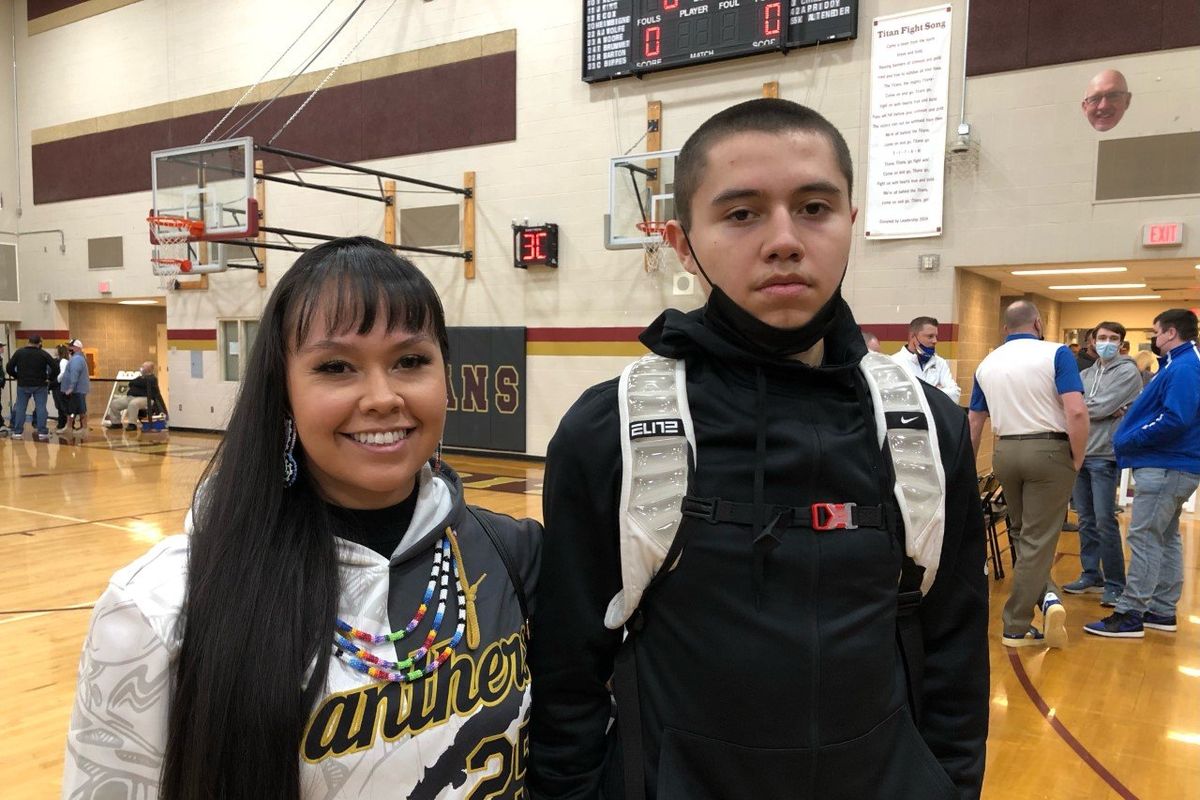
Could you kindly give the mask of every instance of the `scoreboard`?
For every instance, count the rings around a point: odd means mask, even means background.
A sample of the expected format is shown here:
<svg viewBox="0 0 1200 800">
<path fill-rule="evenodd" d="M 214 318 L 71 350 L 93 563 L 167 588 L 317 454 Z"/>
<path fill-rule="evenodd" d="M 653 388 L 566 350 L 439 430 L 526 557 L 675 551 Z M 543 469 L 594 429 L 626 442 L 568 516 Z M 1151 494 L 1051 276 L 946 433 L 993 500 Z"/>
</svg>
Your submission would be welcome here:
<svg viewBox="0 0 1200 800">
<path fill-rule="evenodd" d="M 814 45 L 818 43 L 856 38 L 859 0 L 583 0 L 583 81 L 591 82 L 643 74 L 695 64 Z"/>
</svg>

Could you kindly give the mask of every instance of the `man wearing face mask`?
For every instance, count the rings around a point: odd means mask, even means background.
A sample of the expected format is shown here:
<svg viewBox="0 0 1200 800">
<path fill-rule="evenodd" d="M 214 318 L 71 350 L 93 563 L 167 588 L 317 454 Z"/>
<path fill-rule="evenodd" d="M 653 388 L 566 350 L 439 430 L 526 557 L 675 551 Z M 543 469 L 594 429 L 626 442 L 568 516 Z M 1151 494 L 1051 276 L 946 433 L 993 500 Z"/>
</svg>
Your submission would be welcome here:
<svg viewBox="0 0 1200 800">
<path fill-rule="evenodd" d="M 1098 357 L 1096 346 L 1096 328 L 1088 330 L 1083 337 L 1084 343 L 1079 349 L 1075 356 L 1076 361 L 1078 368 L 1081 373 L 1095 364 Z"/>
<path fill-rule="evenodd" d="M 1131 553 L 1124 594 L 1117 600 L 1112 616 L 1083 626 L 1087 633 L 1110 638 L 1144 638 L 1144 628 L 1169 632 L 1177 630 L 1176 605 L 1181 595 L 1184 576 L 1179 522 L 1182 506 L 1200 485 L 1200 354 L 1196 349 L 1197 317 L 1190 309 L 1171 309 L 1158 315 L 1153 322 L 1152 350 L 1159 356 L 1159 371 L 1128 410 L 1114 435 L 1113 444 L 1118 466 L 1132 469 L 1136 490 L 1127 537 Z"/>
<path fill-rule="evenodd" d="M 655 356 L 670 360 L 690 410 L 667 422 L 691 428 L 688 464 L 660 482 L 687 479 L 680 517 L 662 566 L 626 618 L 611 619 L 622 593 L 628 487 L 623 485 L 622 449 L 634 445 L 621 420 L 626 384 L 615 379 L 588 389 L 565 416 L 549 446 L 543 493 L 547 536 L 529 656 L 538 681 L 533 702 L 528 786 L 534 799 L 685 800 L 979 798 L 989 707 L 983 529 L 967 423 L 959 408 L 932 386 L 913 381 L 929 406 L 939 445 L 935 458 L 945 476 L 945 529 L 935 581 L 918 605 L 922 666 L 910 676 L 897 643 L 898 581 L 904 562 L 891 462 L 877 437 L 874 401 L 859 365 L 868 351 L 842 291 L 855 217 L 849 149 L 839 131 L 813 110 L 783 100 L 761 99 L 733 106 L 704 122 L 682 146 L 675 168 L 676 214 L 666 235 L 686 270 L 701 277 L 708 303 L 695 311 L 666 310 L 640 337 Z M 832 527 L 821 514 L 832 508 L 849 515 Z M 610 726 L 610 685 L 616 698 L 618 721 Z"/>
<path fill-rule="evenodd" d="M 1007 647 L 1066 646 L 1065 611 L 1050 573 L 1069 498 L 1085 455 L 1088 432 L 1088 414 L 1083 397 L 1083 385 L 1071 351 L 1064 345 L 1045 341 L 1040 313 L 1033 303 L 1022 299 L 1009 305 L 1004 316 L 1007 341 L 987 356 L 977 368 L 968 417 L 973 445 L 978 452 L 984 422 L 990 418 L 997 439 L 993 460 L 995 474 L 999 478 L 1009 510 L 1009 534 L 1017 549 L 1010 595 L 1004 607 L 1001 643 Z M 1035 608 L 1042 612 L 1042 629 L 1032 626 Z"/>
<path fill-rule="evenodd" d="M 913 319 L 909 325 L 909 340 L 906 346 L 893 355 L 893 359 L 923 381 L 937 388 L 947 395 L 953 402 L 958 403 L 961 393 L 961 389 L 954 379 L 948 364 L 945 359 L 935 353 L 938 340 L 938 322 L 934 317 L 920 316 Z"/>
<path fill-rule="evenodd" d="M 1079 520 L 1081 574 L 1076 580 L 1063 585 L 1063 591 L 1074 594 L 1102 593 L 1101 605 L 1113 607 L 1125 588 L 1125 566 L 1121 538 L 1115 515 L 1115 498 L 1119 475 L 1112 443 L 1113 435 L 1125 411 L 1141 392 L 1143 384 L 1136 363 L 1129 356 L 1118 354 L 1127 331 L 1120 323 L 1107 321 L 1094 328 L 1094 341 L 1099 360 L 1081 374 L 1090 426 L 1085 457 L 1073 490 L 1073 501 Z"/>
</svg>

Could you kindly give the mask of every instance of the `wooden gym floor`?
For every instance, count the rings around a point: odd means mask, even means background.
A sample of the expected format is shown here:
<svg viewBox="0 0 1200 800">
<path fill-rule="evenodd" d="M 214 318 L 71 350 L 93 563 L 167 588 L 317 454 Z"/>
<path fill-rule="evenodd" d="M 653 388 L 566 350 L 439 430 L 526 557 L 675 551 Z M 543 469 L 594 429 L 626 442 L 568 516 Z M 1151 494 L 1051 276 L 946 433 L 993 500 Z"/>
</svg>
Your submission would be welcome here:
<svg viewBox="0 0 1200 800">
<path fill-rule="evenodd" d="M 0 731 L 5 732 L 0 764 L 5 799 L 42 800 L 58 796 L 66 727 L 75 688 L 77 659 L 92 605 L 112 572 L 180 528 L 195 482 L 217 443 L 216 436 L 178 433 L 156 440 L 94 429 L 84 442 L 0 441 Z M 1008 650 L 997 643 L 999 611 L 1006 595 L 1007 580 L 992 583 L 992 702 L 985 798 L 992 800 L 1131 798 L 1162 800 L 1200 797 L 1200 525 L 1189 517 L 1182 526 L 1186 572 L 1177 634 L 1148 631 L 1145 640 L 1104 640 L 1082 634 L 1079 626 L 1102 615 L 1096 595 L 1064 596 L 1072 641 L 1065 651 Z M 542 465 L 532 462 L 453 455 L 447 459 L 463 474 L 470 502 L 514 515 L 540 517 Z M 1060 582 L 1078 575 L 1078 538 L 1065 532 L 1054 574 Z"/>
</svg>

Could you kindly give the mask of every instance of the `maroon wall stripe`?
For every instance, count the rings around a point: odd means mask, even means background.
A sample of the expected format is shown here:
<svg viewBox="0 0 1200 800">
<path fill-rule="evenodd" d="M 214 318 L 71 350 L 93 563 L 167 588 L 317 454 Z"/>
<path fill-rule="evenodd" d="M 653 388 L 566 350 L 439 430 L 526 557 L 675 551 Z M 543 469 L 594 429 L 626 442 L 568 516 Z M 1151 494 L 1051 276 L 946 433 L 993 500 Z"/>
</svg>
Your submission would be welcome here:
<svg viewBox="0 0 1200 800">
<path fill-rule="evenodd" d="M 516 52 L 510 51 L 450 64 L 323 89 L 275 142 L 278 146 L 349 163 L 514 140 L 516 136 Z M 223 109 L 34 145 L 32 149 L 34 203 L 39 204 L 149 190 L 150 186 L 149 154 L 154 150 L 197 143 L 224 114 Z M 303 100 L 302 96 L 282 97 L 242 133 L 264 142 L 273 135 Z M 264 156 L 267 172 L 282 172 L 290 169 L 279 156 Z M 297 169 L 315 165 L 292 160 Z"/>
<path fill-rule="evenodd" d="M 547 342 L 636 341 L 645 327 L 541 327 L 527 329 L 527 341 Z M 908 339 L 908 323 L 886 323 L 880 324 L 862 323 L 861 328 L 874 334 L 883 341 L 901 341 Z M 957 323 L 940 323 L 939 328 L 939 340 L 946 342 L 958 341 L 959 327 Z"/>
<path fill-rule="evenodd" d="M 41 336 L 44 340 L 57 339 L 67 340 L 70 334 L 68 330 L 40 329 L 19 329 L 14 332 L 14 337 L 18 339 L 26 340 L 31 336 L 36 334 Z"/>
<path fill-rule="evenodd" d="M 168 340 L 214 340 L 218 337 L 215 329 L 168 329 L 167 334 Z"/>
<path fill-rule="evenodd" d="M 28 0 L 27 5 L 27 20 L 33 20 L 59 11 L 77 6 L 86 4 L 90 0 Z"/>
<path fill-rule="evenodd" d="M 1081 759 L 1124 800 L 1138 800 L 1137 796 L 1120 782 L 1070 731 L 1056 714 L 1051 714 L 1050 708 L 1031 681 L 1019 657 L 1015 651 L 1010 650 L 1007 654 L 1011 666 L 1019 682 L 1035 706 L 1050 726 Z"/>
<path fill-rule="evenodd" d="M 638 337 L 644 329 L 643 327 L 592 327 L 586 328 L 547 327 L 543 328 L 527 328 L 526 341 L 555 342 L 589 342 L 593 341 L 606 342 L 615 341 L 628 342 L 637 341 Z"/>
<path fill-rule="evenodd" d="M 882 341 L 907 341 L 909 336 L 907 323 L 890 323 L 882 324 L 860 323 L 860 327 L 864 330 L 874 334 Z M 938 327 L 938 335 L 939 341 L 948 342 L 957 341 L 959 333 L 957 323 L 940 323 Z"/>
</svg>

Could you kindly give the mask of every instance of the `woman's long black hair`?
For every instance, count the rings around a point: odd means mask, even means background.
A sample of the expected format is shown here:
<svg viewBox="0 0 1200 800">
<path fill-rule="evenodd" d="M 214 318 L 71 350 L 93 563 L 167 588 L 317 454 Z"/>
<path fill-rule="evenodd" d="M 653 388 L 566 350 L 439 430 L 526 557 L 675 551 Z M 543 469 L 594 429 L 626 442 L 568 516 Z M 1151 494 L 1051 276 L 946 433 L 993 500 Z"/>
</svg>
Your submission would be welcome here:
<svg viewBox="0 0 1200 800">
<path fill-rule="evenodd" d="M 227 430 L 195 493 L 181 650 L 176 664 L 162 779 L 162 796 L 168 800 L 299 799 L 299 745 L 307 717 L 326 682 L 339 589 L 336 549 L 329 510 L 307 478 L 301 441 L 295 452 L 302 474 L 291 489 L 283 485 L 284 419 L 290 412 L 286 375 L 287 353 L 307 339 L 315 312 L 324 310 L 329 335 L 371 332 L 378 318 L 390 330 L 427 331 L 449 355 L 442 305 L 431 283 L 411 263 L 377 240 L 359 237 L 330 241 L 303 254 L 277 284 L 265 308 Z"/>
</svg>

